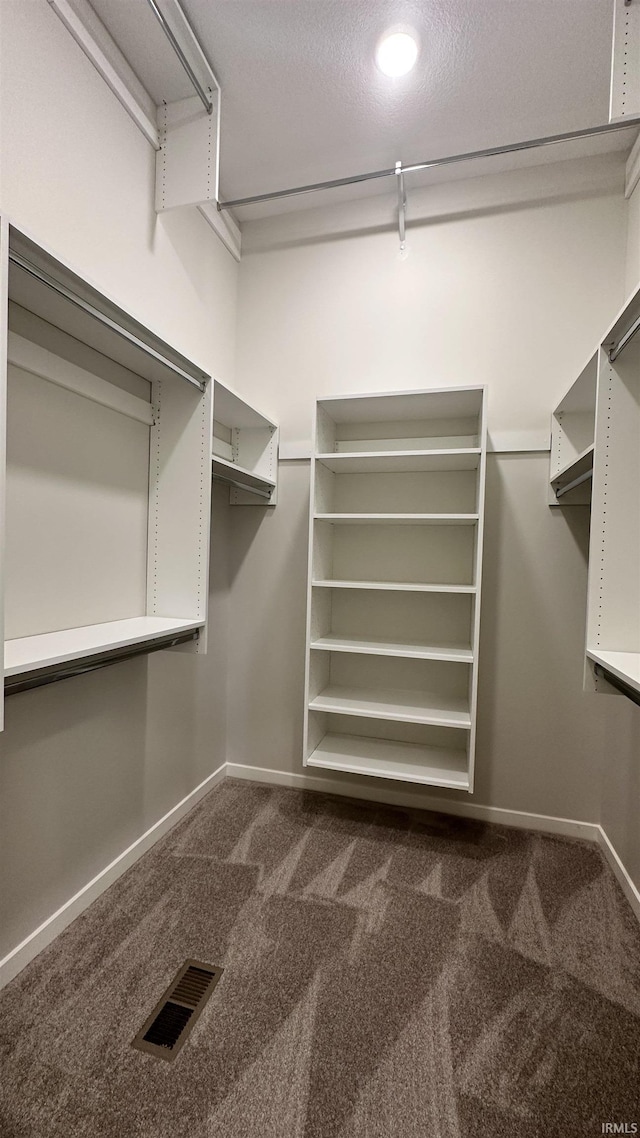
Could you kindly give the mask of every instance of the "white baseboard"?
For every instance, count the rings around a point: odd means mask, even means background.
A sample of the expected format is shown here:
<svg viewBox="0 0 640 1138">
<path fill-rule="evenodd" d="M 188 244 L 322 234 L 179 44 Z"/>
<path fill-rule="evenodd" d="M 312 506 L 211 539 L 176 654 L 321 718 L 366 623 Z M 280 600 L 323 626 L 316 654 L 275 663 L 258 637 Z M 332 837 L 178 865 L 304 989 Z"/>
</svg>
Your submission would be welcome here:
<svg viewBox="0 0 640 1138">
<path fill-rule="evenodd" d="M 0 961 L 0 989 L 10 981 L 84 910 L 179 821 L 218 783 L 227 777 L 361 799 L 403 807 L 412 807 L 519 828 L 577 838 L 597 843 L 618 881 L 636 916 L 640 921 L 640 894 L 604 830 L 597 824 L 431 796 L 423 791 L 396 790 L 389 786 L 373 787 L 351 780 L 289 772 L 236 763 L 226 763 L 216 770 L 108 865 Z"/>
<path fill-rule="evenodd" d="M 640 921 L 640 892 L 634 883 L 604 829 L 599 826 L 599 843 L 605 858 L 617 879 L 628 901 L 638 920 Z"/>
<path fill-rule="evenodd" d="M 333 778 L 321 778 L 306 774 L 292 773 L 235 763 L 227 763 L 227 777 L 231 777 L 302 789 L 340 795 L 398 806 L 429 810 L 514 827 L 579 838 L 597 843 L 600 839 L 600 827 L 596 824 L 544 815 L 512 810 L 443 798 L 437 798 L 419 790 L 394 790 L 391 786 L 371 787 L 352 780 Z"/>
<path fill-rule="evenodd" d="M 83 887 L 0 961 L 0 989 L 8 983 L 37 955 L 50 943 L 85 909 L 178 822 L 207 793 L 224 778 L 226 772 L 224 764 L 209 776 Z"/>
</svg>

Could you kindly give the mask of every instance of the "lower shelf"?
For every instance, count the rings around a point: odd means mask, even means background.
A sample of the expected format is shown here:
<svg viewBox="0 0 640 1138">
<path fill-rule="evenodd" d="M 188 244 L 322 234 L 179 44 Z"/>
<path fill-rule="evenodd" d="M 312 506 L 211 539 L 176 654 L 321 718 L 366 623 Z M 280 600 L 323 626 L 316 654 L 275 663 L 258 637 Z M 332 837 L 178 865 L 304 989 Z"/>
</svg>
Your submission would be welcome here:
<svg viewBox="0 0 640 1138">
<path fill-rule="evenodd" d="M 102 653 L 107 651 L 158 639 L 202 627 L 204 622 L 175 617 L 142 616 L 5 641 L 5 676 L 13 676 Z"/>
<path fill-rule="evenodd" d="M 307 765 L 351 773 L 380 777 L 426 785 L 432 785 L 464 790 L 469 790 L 468 758 L 465 751 L 425 747 L 420 745 L 346 735 L 327 734 L 307 760 Z"/>
<path fill-rule="evenodd" d="M 309 710 L 314 711 L 381 719 L 392 721 L 441 726 L 469 730 L 471 726 L 471 716 L 465 699 L 434 693 L 395 689 L 356 689 L 334 685 L 326 688 L 309 702 Z"/>
</svg>

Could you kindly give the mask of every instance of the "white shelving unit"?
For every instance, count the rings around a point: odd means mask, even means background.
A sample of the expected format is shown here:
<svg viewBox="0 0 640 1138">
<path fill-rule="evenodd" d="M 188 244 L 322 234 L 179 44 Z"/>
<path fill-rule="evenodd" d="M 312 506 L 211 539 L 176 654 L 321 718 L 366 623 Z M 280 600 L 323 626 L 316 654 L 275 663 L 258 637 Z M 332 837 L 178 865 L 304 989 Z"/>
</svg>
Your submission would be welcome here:
<svg viewBox="0 0 640 1138">
<path fill-rule="evenodd" d="M 550 482 L 550 505 L 591 504 L 586 642 L 585 689 L 614 695 L 617 690 L 640 703 L 640 335 L 640 287 L 630 298 L 610 328 L 602 336 L 583 369 L 553 413 Z"/>
<path fill-rule="evenodd" d="M 213 380 L 213 437 L 212 472 L 214 479 L 230 484 L 229 500 L 231 505 L 275 505 L 277 498 L 278 446 L 279 427 L 219 381 Z"/>
<path fill-rule="evenodd" d="M 640 326 L 640 292 L 639 288 L 604 337 L 600 351 L 595 422 L 595 459 L 591 518 L 586 649 L 589 663 L 586 672 L 587 686 L 610 694 L 616 684 L 626 695 L 640 703 L 640 335 L 635 334 Z"/>
<path fill-rule="evenodd" d="M 7 690 L 21 690 L 135 654 L 169 646 L 197 652 L 206 652 L 211 477 L 212 387 L 209 376 L 46 250 L 2 219 L 0 234 L 0 336 L 1 346 L 0 439 L 6 458 L 6 535 L 3 566 L 4 668 Z"/>
<path fill-rule="evenodd" d="M 311 485 L 304 765 L 471 791 L 473 787 L 486 447 L 486 395 L 482 386 L 450 389 L 354 396 L 319 400 L 316 410 Z"/>
<path fill-rule="evenodd" d="M 552 414 L 551 432 L 550 487 L 550 504 L 566 505 L 587 504 L 591 501 L 591 482 L 593 473 L 598 362 L 600 352 L 598 348 L 591 356 L 577 378 Z"/>
</svg>

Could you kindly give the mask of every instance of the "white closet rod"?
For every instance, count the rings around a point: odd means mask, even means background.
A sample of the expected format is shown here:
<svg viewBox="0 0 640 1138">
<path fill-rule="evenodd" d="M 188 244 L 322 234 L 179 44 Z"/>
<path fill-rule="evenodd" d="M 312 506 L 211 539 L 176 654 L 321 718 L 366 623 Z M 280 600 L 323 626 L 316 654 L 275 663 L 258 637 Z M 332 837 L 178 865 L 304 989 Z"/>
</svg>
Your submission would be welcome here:
<svg viewBox="0 0 640 1138">
<path fill-rule="evenodd" d="M 216 203 L 218 210 L 232 209 L 238 207 L 345 186 L 382 178 L 394 177 L 423 170 L 432 169 L 456 163 L 497 156 L 533 149 L 546 147 L 565 142 L 593 137 L 635 127 L 640 127 L 640 116 L 630 116 L 623 121 L 605 124 L 596 127 L 562 133 L 490 148 L 456 154 L 406 165 L 399 162 L 392 168 L 256 195 Z"/>
</svg>

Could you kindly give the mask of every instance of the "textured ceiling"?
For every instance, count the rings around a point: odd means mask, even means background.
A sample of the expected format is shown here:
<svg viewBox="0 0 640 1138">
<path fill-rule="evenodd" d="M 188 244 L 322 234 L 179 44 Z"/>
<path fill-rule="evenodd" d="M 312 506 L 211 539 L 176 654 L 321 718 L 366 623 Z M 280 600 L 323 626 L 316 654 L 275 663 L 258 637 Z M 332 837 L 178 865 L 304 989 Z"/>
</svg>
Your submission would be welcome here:
<svg viewBox="0 0 640 1138">
<path fill-rule="evenodd" d="M 218 0 L 183 0 L 183 7 L 222 85 L 221 197 L 232 198 L 392 166 L 399 159 L 409 162 L 607 122 L 613 9 L 611 0 Z M 145 0 L 91 0 L 156 102 L 193 93 L 176 66 Z M 374 48 L 381 33 L 396 24 L 415 29 L 422 49 L 415 72 L 401 79 L 387 79 L 374 64 Z M 627 133 L 616 144 L 631 145 Z"/>
</svg>

